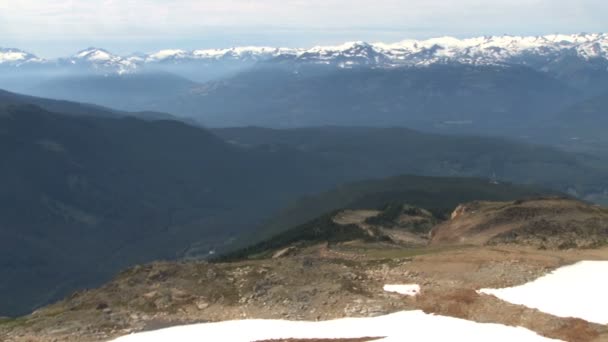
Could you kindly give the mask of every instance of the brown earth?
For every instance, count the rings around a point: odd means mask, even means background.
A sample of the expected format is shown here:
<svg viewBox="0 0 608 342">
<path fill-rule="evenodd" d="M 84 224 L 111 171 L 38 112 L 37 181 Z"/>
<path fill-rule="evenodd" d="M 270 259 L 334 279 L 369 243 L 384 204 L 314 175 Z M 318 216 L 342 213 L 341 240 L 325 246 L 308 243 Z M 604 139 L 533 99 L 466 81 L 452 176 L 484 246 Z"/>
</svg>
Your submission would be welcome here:
<svg viewBox="0 0 608 342">
<path fill-rule="evenodd" d="M 434 227 L 431 232 L 431 245 L 460 244 L 476 245 L 495 244 L 508 244 L 527 245 L 542 248 L 557 249 L 580 248 L 591 248 L 608 245 L 608 209 L 574 200 L 559 198 L 538 199 L 509 202 L 475 202 L 459 206 L 454 212 L 451 219 Z"/>
</svg>

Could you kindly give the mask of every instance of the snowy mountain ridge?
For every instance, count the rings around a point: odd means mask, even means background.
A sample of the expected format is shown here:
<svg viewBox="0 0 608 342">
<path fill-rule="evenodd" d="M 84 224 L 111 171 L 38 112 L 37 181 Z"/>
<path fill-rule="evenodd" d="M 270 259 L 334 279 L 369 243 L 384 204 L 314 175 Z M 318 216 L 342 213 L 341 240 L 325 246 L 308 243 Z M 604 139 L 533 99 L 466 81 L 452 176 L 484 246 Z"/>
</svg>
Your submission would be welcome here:
<svg viewBox="0 0 608 342">
<path fill-rule="evenodd" d="M 532 37 L 514 36 L 491 36 L 463 39 L 448 37 L 435 38 L 426 40 L 406 40 L 392 44 L 378 43 L 353 42 L 331 47 L 324 47 L 320 46 L 304 51 L 297 55 L 295 59 L 306 60 L 327 61 L 340 58 L 345 59 L 347 64 L 358 64 L 352 58 L 365 58 L 373 64 L 386 65 L 424 65 L 453 62 L 467 64 L 519 64 L 535 57 L 550 58 L 556 58 L 567 55 L 576 56 L 586 61 L 597 58 L 602 59 L 608 59 L 608 34 L 579 34 L 577 35 L 553 35 Z"/>
<path fill-rule="evenodd" d="M 162 50 L 147 56 L 145 62 L 160 62 L 169 61 L 192 60 L 251 60 L 256 61 L 268 59 L 282 55 L 294 55 L 298 53 L 298 49 L 267 47 L 247 46 L 245 47 L 236 47 L 224 49 L 200 49 L 192 51 L 187 51 L 179 49 L 175 50 Z"/>
<path fill-rule="evenodd" d="M 147 64 L 163 63 L 176 64 L 184 63 L 245 62 L 285 62 L 336 65 L 340 67 L 365 66 L 387 67 L 404 66 L 421 66 L 442 63 L 458 63 L 476 65 L 523 64 L 546 63 L 566 56 L 577 57 L 583 62 L 597 59 L 608 60 L 608 34 L 604 33 L 566 35 L 560 34 L 541 36 L 489 36 L 461 39 L 450 37 L 442 37 L 423 40 L 405 40 L 394 43 L 369 43 L 361 41 L 350 42 L 334 46 L 317 46 L 306 49 L 284 48 L 250 46 L 221 49 L 200 49 L 189 51 L 178 49 L 167 49 L 140 56 L 119 56 L 102 49 L 94 48 L 83 50 L 70 57 L 56 60 L 59 64 L 86 65 L 96 69 L 115 71 L 119 73 L 131 72 Z M 0 64 L 19 66 L 28 63 L 52 63 L 53 61 L 40 58 L 30 53 L 15 49 L 0 49 Z"/>
<path fill-rule="evenodd" d="M 0 65 L 4 64 L 8 64 L 16 66 L 19 66 L 25 63 L 39 63 L 45 61 L 32 54 L 18 49 L 12 48 L 0 48 Z"/>
<path fill-rule="evenodd" d="M 103 49 L 92 47 L 82 50 L 68 58 L 59 59 L 59 61 L 69 65 L 81 65 L 93 67 L 94 69 L 111 70 L 115 71 L 120 74 L 131 72 L 138 68 L 139 65 L 143 62 L 142 58 L 133 56 L 125 57 L 115 55 Z"/>
</svg>

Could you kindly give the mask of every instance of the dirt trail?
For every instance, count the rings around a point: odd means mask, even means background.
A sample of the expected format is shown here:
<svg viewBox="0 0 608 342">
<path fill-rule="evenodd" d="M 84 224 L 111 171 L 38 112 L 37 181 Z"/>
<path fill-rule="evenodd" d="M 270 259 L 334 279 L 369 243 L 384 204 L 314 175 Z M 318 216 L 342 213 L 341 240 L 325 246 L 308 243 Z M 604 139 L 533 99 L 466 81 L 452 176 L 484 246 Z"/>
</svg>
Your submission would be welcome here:
<svg viewBox="0 0 608 342">
<path fill-rule="evenodd" d="M 375 210 L 343 210 L 336 215 L 333 219 L 334 222 L 341 225 L 345 225 L 354 224 L 359 225 L 364 224 L 367 219 L 378 215 L 382 212 Z"/>
</svg>

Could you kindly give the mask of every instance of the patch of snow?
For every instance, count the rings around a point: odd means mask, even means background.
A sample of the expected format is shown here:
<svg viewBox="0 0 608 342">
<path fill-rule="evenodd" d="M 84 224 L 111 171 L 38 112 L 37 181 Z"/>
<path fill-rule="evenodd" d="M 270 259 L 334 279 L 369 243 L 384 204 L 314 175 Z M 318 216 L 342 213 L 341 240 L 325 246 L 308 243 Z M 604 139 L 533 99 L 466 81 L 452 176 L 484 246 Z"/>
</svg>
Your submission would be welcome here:
<svg viewBox="0 0 608 342">
<path fill-rule="evenodd" d="M 384 285 L 384 291 L 389 292 L 401 294 L 407 296 L 412 296 L 412 297 L 416 296 L 420 294 L 420 286 L 417 284 L 409 284 L 405 285 Z"/>
<path fill-rule="evenodd" d="M 148 59 L 152 61 L 163 60 L 169 58 L 183 58 L 187 56 L 187 52 L 183 50 L 177 49 L 165 49 L 167 50 L 162 50 L 152 54 L 148 56 Z"/>
<path fill-rule="evenodd" d="M 0 63 L 5 61 L 8 62 L 20 61 L 25 59 L 27 55 L 25 53 L 21 52 L 14 52 L 8 51 L 10 52 L 0 53 Z"/>
<path fill-rule="evenodd" d="M 519 327 L 510 327 L 498 324 L 486 324 L 448 317 L 426 314 L 421 311 L 407 311 L 384 316 L 369 318 L 350 318 L 319 322 L 300 322 L 276 320 L 251 320 L 231 321 L 180 326 L 155 331 L 133 334 L 118 338 L 114 342 L 161 342 L 169 341 L 192 342 L 213 342 L 217 341 L 242 342 L 288 338 L 309 339 L 321 339 L 381 337 L 380 341 L 483 341 L 509 341 L 527 342 L 556 341 L 541 336 L 529 330 Z"/>
<path fill-rule="evenodd" d="M 492 295 L 510 303 L 527 306 L 560 317 L 576 317 L 591 322 L 602 324 L 608 324 L 608 261 L 585 261 L 569 266 L 560 268 L 553 272 L 532 282 L 516 287 L 500 289 L 484 289 L 478 291 L 481 293 Z"/>
</svg>

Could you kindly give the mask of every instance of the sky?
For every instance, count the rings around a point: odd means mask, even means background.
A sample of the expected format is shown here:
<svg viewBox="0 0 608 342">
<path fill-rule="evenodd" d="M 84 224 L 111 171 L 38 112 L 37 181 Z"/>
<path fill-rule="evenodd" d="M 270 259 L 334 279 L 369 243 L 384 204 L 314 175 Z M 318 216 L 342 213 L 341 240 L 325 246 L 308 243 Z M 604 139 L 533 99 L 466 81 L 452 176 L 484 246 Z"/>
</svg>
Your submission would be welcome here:
<svg viewBox="0 0 608 342">
<path fill-rule="evenodd" d="M 604 0 L 309 0 L 51 0 L 0 0 L 0 47 L 20 48 L 48 58 L 69 55 L 90 46 L 102 47 L 116 53 L 149 52 L 167 48 L 195 49 L 200 48 L 220 48 L 243 45 L 257 45 L 299 47 L 340 43 L 354 40 L 394 42 L 406 39 L 421 39 L 440 36 L 470 37 L 484 35 L 536 35 L 557 33 L 608 32 L 608 1 Z"/>
</svg>

